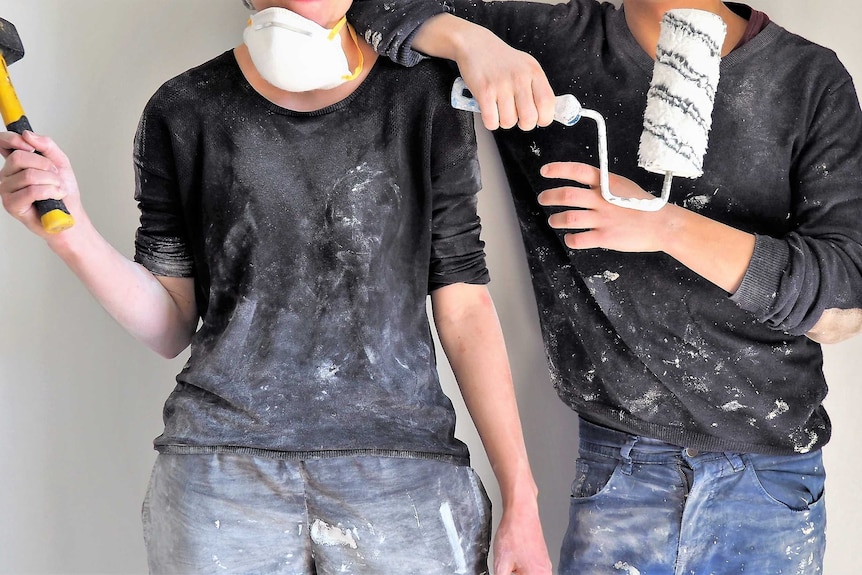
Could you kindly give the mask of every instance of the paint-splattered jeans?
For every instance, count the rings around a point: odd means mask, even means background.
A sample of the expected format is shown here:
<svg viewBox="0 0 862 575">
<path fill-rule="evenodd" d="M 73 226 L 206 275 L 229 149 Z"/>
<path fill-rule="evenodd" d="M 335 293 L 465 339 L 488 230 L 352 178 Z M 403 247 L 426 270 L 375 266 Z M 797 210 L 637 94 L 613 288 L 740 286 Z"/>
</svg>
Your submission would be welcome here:
<svg viewBox="0 0 862 575">
<path fill-rule="evenodd" d="M 490 535 L 490 503 L 473 469 L 437 461 L 375 457 L 341 457 L 303 461 L 285 461 L 234 454 L 158 455 L 143 509 L 143 525 L 151 574 L 245 574 L 326 575 L 330 574 L 421 575 L 486 574 Z"/>
<path fill-rule="evenodd" d="M 805 575 L 821 573 L 825 541 L 824 471 L 820 452 L 789 456 L 771 456 L 729 453 L 699 452 L 658 441 L 621 433 L 581 420 L 579 457 L 572 492 L 569 526 L 561 548 L 560 575 L 677 575 L 782 574 Z"/>
</svg>

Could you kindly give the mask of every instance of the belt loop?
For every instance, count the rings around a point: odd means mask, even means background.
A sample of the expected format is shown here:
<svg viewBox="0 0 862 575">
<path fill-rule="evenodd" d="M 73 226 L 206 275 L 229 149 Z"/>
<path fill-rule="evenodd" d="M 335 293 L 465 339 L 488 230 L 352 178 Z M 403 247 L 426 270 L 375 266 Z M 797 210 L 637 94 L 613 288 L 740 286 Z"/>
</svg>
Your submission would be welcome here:
<svg viewBox="0 0 862 575">
<path fill-rule="evenodd" d="M 638 436 L 630 436 L 629 440 L 620 449 L 620 454 L 622 458 L 621 471 L 626 475 L 632 475 L 633 462 L 631 456 L 631 452 L 634 448 L 638 440 Z"/>
<path fill-rule="evenodd" d="M 729 452 L 723 453 L 731 466 L 734 472 L 739 472 L 745 469 L 745 462 L 742 457 L 739 453 Z"/>
</svg>

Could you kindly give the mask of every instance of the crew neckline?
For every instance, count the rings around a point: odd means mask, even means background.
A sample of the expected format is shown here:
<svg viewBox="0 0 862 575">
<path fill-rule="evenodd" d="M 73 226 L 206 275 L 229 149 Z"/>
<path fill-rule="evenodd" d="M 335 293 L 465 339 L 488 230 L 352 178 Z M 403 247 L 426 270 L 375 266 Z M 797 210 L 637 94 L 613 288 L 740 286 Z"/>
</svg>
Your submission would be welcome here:
<svg viewBox="0 0 862 575">
<path fill-rule="evenodd" d="M 624 52 L 635 61 L 637 65 L 650 75 L 652 75 L 655 63 L 653 59 L 639 44 L 627 26 L 624 5 L 609 15 L 608 20 L 609 29 L 614 30 L 622 41 L 621 46 Z M 770 20 L 762 31 L 745 43 L 733 50 L 721 59 L 720 68 L 722 72 L 729 70 L 761 50 L 773 41 L 781 31 L 781 27 Z M 741 4 L 734 3 L 734 6 L 746 6 Z"/>
<path fill-rule="evenodd" d="M 355 90 L 340 100 L 317 110 L 305 111 L 295 110 L 278 105 L 259 93 L 252 85 L 246 77 L 237 59 L 234 49 L 229 49 L 222 56 L 230 61 L 230 65 L 239 78 L 242 88 L 249 93 L 262 105 L 271 111 L 281 115 L 314 117 L 325 115 L 342 109 L 347 106 L 355 99 L 368 90 L 370 85 L 378 73 L 382 59 L 377 58 L 366 76 Z"/>
</svg>

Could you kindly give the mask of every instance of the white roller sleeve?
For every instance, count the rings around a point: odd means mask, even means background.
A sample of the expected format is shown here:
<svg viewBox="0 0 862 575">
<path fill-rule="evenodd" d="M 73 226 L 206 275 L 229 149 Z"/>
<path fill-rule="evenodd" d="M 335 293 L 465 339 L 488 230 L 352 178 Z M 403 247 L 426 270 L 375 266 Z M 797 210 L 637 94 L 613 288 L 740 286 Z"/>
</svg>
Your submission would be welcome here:
<svg viewBox="0 0 862 575">
<path fill-rule="evenodd" d="M 687 9 L 676 9 L 667 12 L 662 20 L 656 60 L 644 118 L 644 126 L 639 149 L 639 166 L 651 172 L 693 178 L 702 176 L 703 160 L 706 152 L 716 90 L 718 84 L 722 47 L 726 33 L 726 26 L 718 15 L 701 10 Z"/>
</svg>

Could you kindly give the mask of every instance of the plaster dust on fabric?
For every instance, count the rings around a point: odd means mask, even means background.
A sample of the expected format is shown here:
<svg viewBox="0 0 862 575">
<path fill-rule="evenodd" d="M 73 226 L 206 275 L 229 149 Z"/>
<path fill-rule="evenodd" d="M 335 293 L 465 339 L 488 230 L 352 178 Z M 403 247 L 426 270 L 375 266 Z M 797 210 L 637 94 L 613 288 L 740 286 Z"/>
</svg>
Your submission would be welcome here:
<svg viewBox="0 0 862 575">
<path fill-rule="evenodd" d="M 460 539 L 449 502 L 443 502 L 440 507 L 440 515 L 454 554 L 455 569 L 454 574 L 460 574 L 467 573 L 467 568 L 466 559 L 461 544 Z"/>
<path fill-rule="evenodd" d="M 617 561 L 614 565 L 614 569 L 615 569 L 627 575 L 641 575 L 640 571 L 634 567 L 623 561 Z"/>
<path fill-rule="evenodd" d="M 319 545 L 330 546 L 339 546 L 348 547 L 352 549 L 357 549 L 357 544 L 354 535 L 351 531 L 335 526 L 329 524 L 317 518 L 312 524 L 310 528 L 310 536 L 313 541 Z"/>
</svg>

